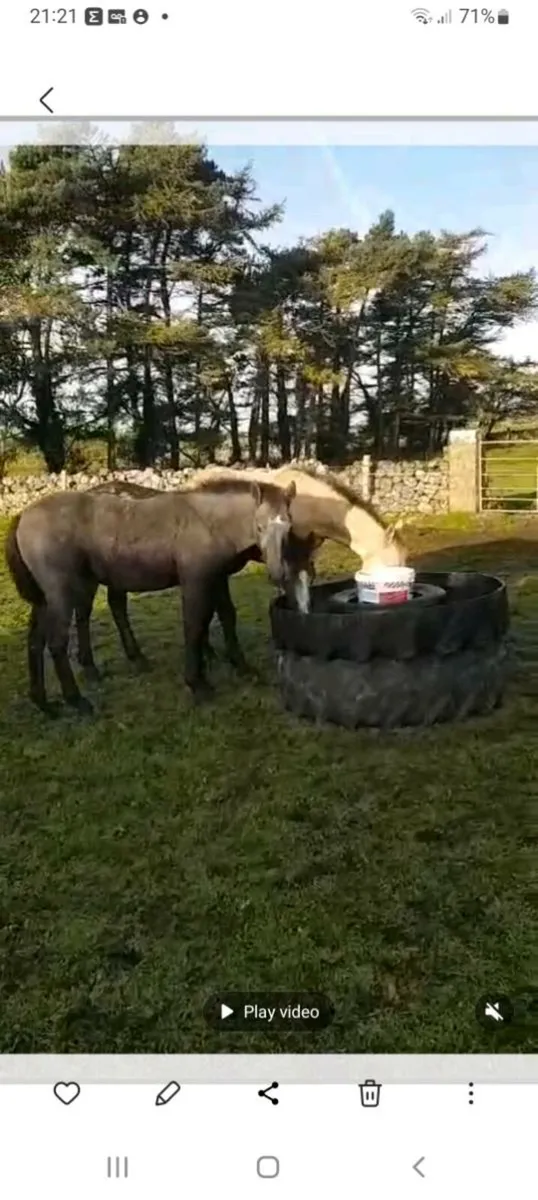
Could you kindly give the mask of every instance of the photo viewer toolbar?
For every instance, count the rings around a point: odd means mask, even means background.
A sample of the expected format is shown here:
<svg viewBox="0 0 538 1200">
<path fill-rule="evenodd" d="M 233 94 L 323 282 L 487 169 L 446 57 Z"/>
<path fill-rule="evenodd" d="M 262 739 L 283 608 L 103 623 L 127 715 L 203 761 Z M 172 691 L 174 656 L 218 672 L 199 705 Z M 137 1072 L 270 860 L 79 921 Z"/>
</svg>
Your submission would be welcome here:
<svg viewBox="0 0 538 1200">
<path fill-rule="evenodd" d="M 147 1200 L 148 1194 L 203 1196 L 212 1193 L 231 1200 L 252 1200 L 264 1179 L 274 1200 L 288 1200 L 300 1193 L 318 1200 L 332 1190 L 342 1198 L 381 1194 L 415 1197 L 422 1180 L 429 1197 L 486 1194 L 496 1200 L 527 1186 L 535 1171 L 533 1134 L 538 1087 L 483 1085 L 422 1086 L 388 1085 L 370 1078 L 345 1086 L 288 1086 L 267 1079 L 264 1086 L 188 1086 L 172 1078 L 159 1087 L 79 1085 L 76 1080 L 59 1080 L 55 1086 L 17 1086 L 0 1088 L 0 1117 L 3 1139 L 0 1185 L 8 1195 L 29 1195 L 47 1185 L 59 1200 L 76 1196 L 93 1200 L 119 1192 L 133 1200 Z M 502 1129 L 502 1137 L 492 1137 L 492 1128 Z M 27 1153 L 30 1130 L 32 1153 Z"/>
</svg>

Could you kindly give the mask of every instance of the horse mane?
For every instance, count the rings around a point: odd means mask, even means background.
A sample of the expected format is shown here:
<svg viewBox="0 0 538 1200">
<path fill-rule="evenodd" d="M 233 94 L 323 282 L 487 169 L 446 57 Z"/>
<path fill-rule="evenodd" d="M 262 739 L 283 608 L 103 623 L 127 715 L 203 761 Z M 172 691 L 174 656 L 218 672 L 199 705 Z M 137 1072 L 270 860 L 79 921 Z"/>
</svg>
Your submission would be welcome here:
<svg viewBox="0 0 538 1200">
<path fill-rule="evenodd" d="M 255 479 L 232 477 L 224 475 L 216 475 L 200 482 L 195 489 L 219 494 L 223 492 L 235 494 L 241 494 L 252 493 L 254 484 L 259 487 L 262 498 L 277 501 L 283 489 L 271 481 L 263 481 Z"/>
<path fill-rule="evenodd" d="M 307 465 L 301 466 L 295 469 L 315 480 L 326 483 L 335 493 L 349 504 L 360 508 L 378 521 L 384 528 L 388 528 L 388 522 L 383 518 L 375 505 L 362 497 L 349 485 L 337 478 L 332 472 L 326 471 L 321 473 L 314 467 Z"/>
</svg>

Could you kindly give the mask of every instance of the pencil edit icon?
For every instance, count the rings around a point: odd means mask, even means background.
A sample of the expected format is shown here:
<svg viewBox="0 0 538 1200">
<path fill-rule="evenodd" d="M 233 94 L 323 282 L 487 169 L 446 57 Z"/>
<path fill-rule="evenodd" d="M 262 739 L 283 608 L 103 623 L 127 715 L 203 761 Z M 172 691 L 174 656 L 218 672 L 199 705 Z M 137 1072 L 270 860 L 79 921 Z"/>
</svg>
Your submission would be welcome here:
<svg viewBox="0 0 538 1200">
<path fill-rule="evenodd" d="M 163 1106 L 170 1102 L 180 1091 L 180 1086 L 177 1082 L 172 1081 L 163 1088 L 158 1094 L 155 1102 L 157 1106 Z"/>
</svg>

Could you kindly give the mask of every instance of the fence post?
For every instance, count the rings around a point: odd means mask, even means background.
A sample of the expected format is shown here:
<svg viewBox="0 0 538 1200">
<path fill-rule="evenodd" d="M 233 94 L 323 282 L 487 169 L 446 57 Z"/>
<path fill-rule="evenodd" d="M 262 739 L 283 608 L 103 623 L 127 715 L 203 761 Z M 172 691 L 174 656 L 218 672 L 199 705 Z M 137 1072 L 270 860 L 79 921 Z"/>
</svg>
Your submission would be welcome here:
<svg viewBox="0 0 538 1200">
<path fill-rule="evenodd" d="M 361 493 L 363 500 L 369 501 L 371 497 L 371 456 L 368 454 L 363 454 L 361 462 Z"/>
<path fill-rule="evenodd" d="M 466 429 L 455 429 L 450 432 L 448 447 L 449 511 L 456 512 L 478 513 L 481 509 L 481 460 L 480 437 L 478 428 L 468 428 Z"/>
<path fill-rule="evenodd" d="M 59 477 L 60 485 L 61 490 L 67 490 L 67 473 L 64 468 L 60 473 L 60 479 Z"/>
</svg>

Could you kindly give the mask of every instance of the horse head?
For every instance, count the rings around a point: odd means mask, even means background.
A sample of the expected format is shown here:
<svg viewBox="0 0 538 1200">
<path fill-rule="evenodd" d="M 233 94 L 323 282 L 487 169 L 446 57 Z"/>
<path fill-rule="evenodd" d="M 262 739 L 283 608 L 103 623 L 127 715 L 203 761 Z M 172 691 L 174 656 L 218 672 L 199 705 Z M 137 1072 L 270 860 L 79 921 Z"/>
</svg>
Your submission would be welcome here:
<svg viewBox="0 0 538 1200">
<path fill-rule="evenodd" d="M 296 494 L 296 485 L 293 481 L 284 489 L 272 484 L 266 484 L 253 481 L 251 487 L 255 502 L 255 538 L 271 579 L 293 597 L 301 611 L 309 610 L 309 583 L 314 576 L 313 557 L 316 539 L 312 538 L 302 539 L 293 534 L 290 505 Z"/>
<path fill-rule="evenodd" d="M 383 538 L 371 551 L 363 556 L 362 570 L 367 573 L 384 566 L 406 566 L 408 557 L 406 549 L 398 536 L 398 532 L 406 522 L 403 518 L 399 518 L 384 530 Z"/>
<path fill-rule="evenodd" d="M 289 601 L 297 607 L 300 612 L 306 613 L 310 611 L 310 587 L 315 580 L 316 576 L 314 561 L 314 556 L 324 540 L 313 534 L 304 537 L 299 537 L 292 528 L 287 539 L 285 550 L 286 581 L 283 586 Z"/>
</svg>

